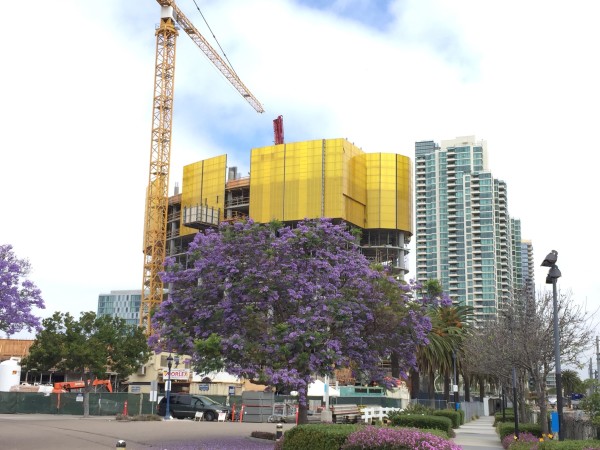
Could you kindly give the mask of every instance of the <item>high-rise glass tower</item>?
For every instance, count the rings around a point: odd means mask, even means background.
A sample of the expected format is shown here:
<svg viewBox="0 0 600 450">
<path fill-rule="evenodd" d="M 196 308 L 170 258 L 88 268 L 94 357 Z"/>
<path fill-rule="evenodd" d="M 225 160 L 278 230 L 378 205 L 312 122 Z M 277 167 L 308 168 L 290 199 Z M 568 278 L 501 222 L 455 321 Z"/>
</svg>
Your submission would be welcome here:
<svg viewBox="0 0 600 450">
<path fill-rule="evenodd" d="M 439 280 L 446 291 L 456 303 L 473 307 L 475 324 L 482 324 L 485 320 L 495 317 L 502 305 L 512 300 L 514 278 L 522 279 L 520 255 L 521 251 L 520 221 L 511 221 L 508 211 L 506 182 L 494 178 L 488 169 L 487 156 L 487 145 L 485 141 L 476 141 L 474 135 L 444 141 L 439 145 L 432 141 L 423 141 L 415 143 L 416 227 L 416 280 L 423 282 L 433 278 Z"/>
<path fill-rule="evenodd" d="M 98 298 L 97 313 L 97 317 L 107 316 L 112 317 L 116 317 L 124 319 L 128 325 L 139 325 L 139 315 L 141 299 L 141 290 L 114 290 L 107 294 L 100 294 Z"/>
</svg>

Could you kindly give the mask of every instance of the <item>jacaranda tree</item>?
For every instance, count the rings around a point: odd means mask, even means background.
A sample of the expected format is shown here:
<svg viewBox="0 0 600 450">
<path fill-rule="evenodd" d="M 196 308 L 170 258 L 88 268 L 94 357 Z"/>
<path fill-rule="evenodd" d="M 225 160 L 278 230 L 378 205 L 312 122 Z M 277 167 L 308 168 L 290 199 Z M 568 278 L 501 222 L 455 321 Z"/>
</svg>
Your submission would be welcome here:
<svg viewBox="0 0 600 450">
<path fill-rule="evenodd" d="M 0 331 L 10 336 L 25 329 L 29 331 L 40 330 L 40 319 L 34 315 L 32 308 L 36 307 L 41 309 L 45 308 L 44 302 L 41 296 L 41 292 L 32 281 L 26 278 L 30 271 L 30 263 L 24 259 L 18 259 L 14 253 L 11 244 L 0 245 Z"/>
<path fill-rule="evenodd" d="M 170 294 L 153 317 L 154 332 L 150 344 L 161 349 L 194 355 L 197 370 L 219 366 L 234 374 L 298 392 L 301 423 L 306 420 L 307 388 L 317 375 L 331 375 L 335 369 L 351 367 L 361 378 L 385 383 L 379 362 L 395 354 L 407 371 L 414 364 L 416 347 L 425 342 L 430 326 L 422 304 L 411 296 L 411 288 L 388 276 L 384 270 L 372 268 L 359 250 L 356 238 L 343 226 L 324 219 L 302 222 L 291 228 L 277 223 L 262 225 L 251 222 L 223 224 L 217 229 L 199 233 L 189 248 L 185 264 L 169 260 L 162 280 L 171 285 Z"/>
</svg>

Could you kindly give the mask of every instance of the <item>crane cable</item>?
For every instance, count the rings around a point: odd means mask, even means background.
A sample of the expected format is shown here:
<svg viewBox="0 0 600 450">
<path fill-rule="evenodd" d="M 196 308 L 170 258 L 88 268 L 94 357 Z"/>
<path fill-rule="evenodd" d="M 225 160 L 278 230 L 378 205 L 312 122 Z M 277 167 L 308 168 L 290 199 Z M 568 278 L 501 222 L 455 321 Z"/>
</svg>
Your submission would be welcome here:
<svg viewBox="0 0 600 450">
<path fill-rule="evenodd" d="M 222 54 L 225 59 L 229 65 L 229 66 L 233 73 L 237 76 L 237 74 L 228 58 L 211 28 L 203 14 L 200 9 L 196 1 L 197 0 L 193 0 L 193 2 L 209 30 L 217 45 L 221 51 Z"/>
</svg>

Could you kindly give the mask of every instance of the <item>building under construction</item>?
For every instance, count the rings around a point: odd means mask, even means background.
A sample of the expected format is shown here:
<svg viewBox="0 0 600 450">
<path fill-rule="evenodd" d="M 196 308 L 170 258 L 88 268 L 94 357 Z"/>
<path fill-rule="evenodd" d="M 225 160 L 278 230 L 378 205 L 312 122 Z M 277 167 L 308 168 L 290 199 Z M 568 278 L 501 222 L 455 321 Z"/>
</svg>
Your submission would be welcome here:
<svg viewBox="0 0 600 450">
<path fill-rule="evenodd" d="M 412 169 L 409 157 L 392 153 L 366 153 L 345 139 L 325 139 L 276 145 L 251 149 L 250 172 L 249 177 L 240 177 L 235 167 L 228 167 L 226 154 L 197 162 L 184 167 L 182 185 L 169 200 L 167 232 L 167 255 L 172 256 L 182 255 L 199 230 L 216 226 L 222 221 L 237 220 L 250 218 L 259 224 L 276 220 L 289 224 L 305 219 L 326 218 L 345 223 L 362 231 L 361 248 L 367 259 L 390 267 L 402 278 L 408 271 L 408 244 L 412 235 Z"/>
</svg>

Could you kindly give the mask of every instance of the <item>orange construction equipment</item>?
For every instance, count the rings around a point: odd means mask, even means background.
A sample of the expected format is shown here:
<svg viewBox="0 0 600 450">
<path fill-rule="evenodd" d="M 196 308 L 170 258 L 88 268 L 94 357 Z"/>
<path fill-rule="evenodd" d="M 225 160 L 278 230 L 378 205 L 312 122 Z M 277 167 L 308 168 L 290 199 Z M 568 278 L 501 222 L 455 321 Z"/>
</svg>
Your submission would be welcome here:
<svg viewBox="0 0 600 450">
<path fill-rule="evenodd" d="M 86 387 L 86 381 L 80 380 L 75 381 L 59 382 L 54 383 L 53 393 L 61 393 L 70 392 L 74 390 L 80 390 Z M 95 387 L 102 386 L 109 392 L 113 392 L 112 386 L 110 380 L 103 380 L 95 379 L 91 384 Z M 87 385 L 89 385 L 88 381 Z"/>
<path fill-rule="evenodd" d="M 156 32 L 156 50 L 150 160 L 148 183 L 146 193 L 143 248 L 144 258 L 142 294 L 140 309 L 140 324 L 148 336 L 152 334 L 151 323 L 152 312 L 162 301 L 165 290 L 159 275 L 164 268 L 166 253 L 167 219 L 168 211 L 168 191 L 172 126 L 176 39 L 178 35 L 178 28 L 184 30 L 193 41 L 250 105 L 259 113 L 265 112 L 262 105 L 245 86 L 231 67 L 221 57 L 175 4 L 175 0 L 157 0 L 161 7 L 161 20 Z"/>
</svg>

